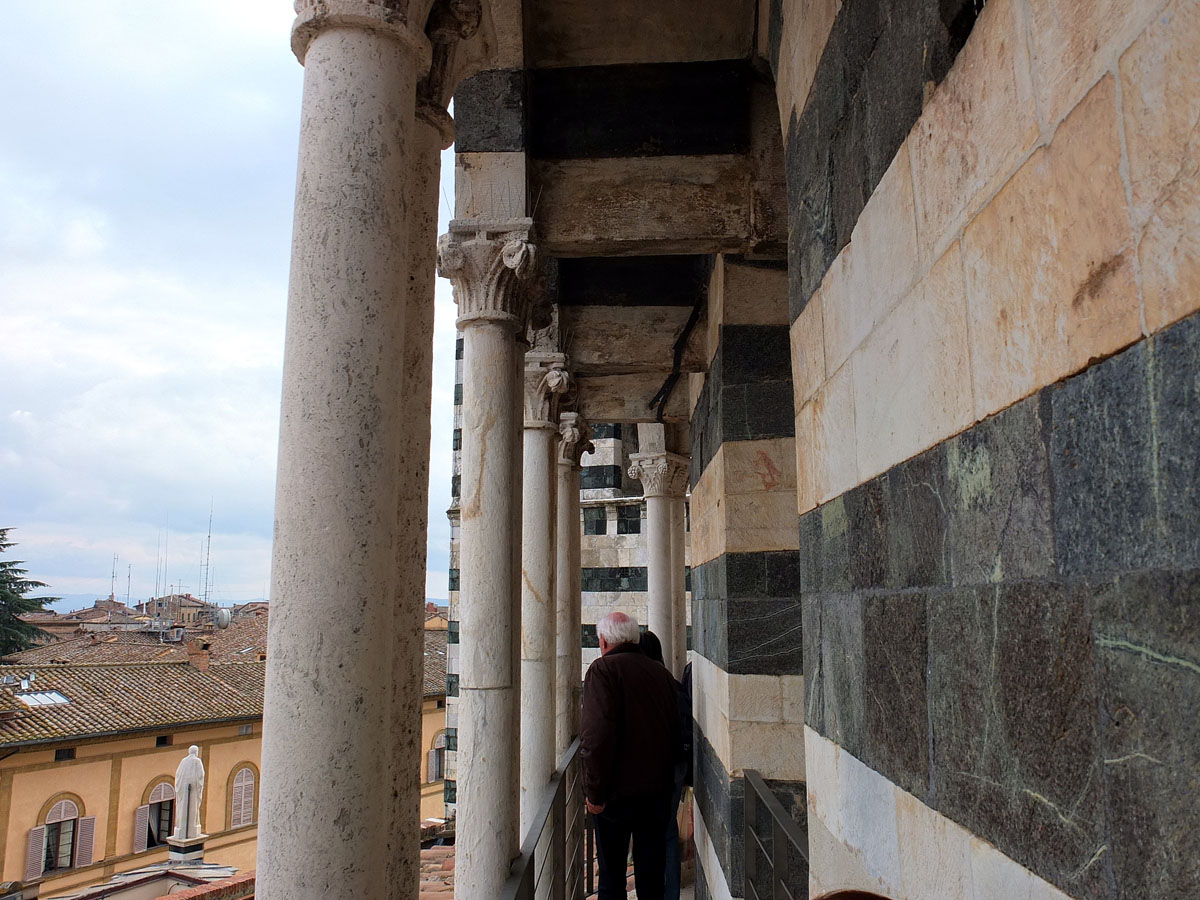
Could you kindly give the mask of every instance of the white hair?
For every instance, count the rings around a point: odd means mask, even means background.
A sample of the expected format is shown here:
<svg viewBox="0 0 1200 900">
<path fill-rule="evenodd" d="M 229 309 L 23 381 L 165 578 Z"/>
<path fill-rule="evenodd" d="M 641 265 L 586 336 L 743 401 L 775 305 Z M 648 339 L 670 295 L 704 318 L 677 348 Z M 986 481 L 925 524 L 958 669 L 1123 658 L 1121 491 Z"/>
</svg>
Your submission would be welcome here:
<svg viewBox="0 0 1200 900">
<path fill-rule="evenodd" d="M 602 617 L 596 624 L 598 636 L 603 637 L 608 645 L 615 646 L 624 643 L 637 643 L 640 639 L 641 633 L 638 623 L 634 617 L 619 611 L 615 611 Z"/>
</svg>

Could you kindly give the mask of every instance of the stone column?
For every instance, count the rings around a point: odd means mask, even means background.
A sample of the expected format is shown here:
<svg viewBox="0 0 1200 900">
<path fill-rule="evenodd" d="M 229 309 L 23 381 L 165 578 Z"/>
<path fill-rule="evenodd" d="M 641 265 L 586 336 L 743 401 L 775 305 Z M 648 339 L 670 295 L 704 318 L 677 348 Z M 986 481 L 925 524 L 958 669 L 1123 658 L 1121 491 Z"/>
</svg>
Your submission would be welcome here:
<svg viewBox="0 0 1200 900">
<path fill-rule="evenodd" d="M 530 220 L 488 224 L 477 220 L 453 221 L 439 244 L 439 272 L 453 281 L 464 345 L 460 553 L 460 702 L 458 741 L 456 892 L 465 897 L 497 897 L 518 849 L 518 768 L 513 739 L 518 733 L 519 670 L 514 664 L 514 648 L 520 639 L 520 615 L 512 535 L 520 495 L 513 489 L 515 458 L 520 455 L 518 409 L 521 402 L 516 332 L 524 326 L 526 301 L 520 282 L 534 267 L 534 247 L 529 241 Z"/>
<path fill-rule="evenodd" d="M 409 533 L 396 516 L 401 486 L 410 475 L 399 466 L 407 425 L 399 398 L 404 387 L 405 310 L 409 275 L 410 217 L 404 214 L 412 187 L 415 88 L 418 75 L 429 66 L 429 49 L 421 29 L 377 4 L 358 0 L 298 2 L 292 46 L 305 68 L 283 380 L 272 577 L 272 608 L 263 741 L 257 895 L 272 900 L 342 896 L 387 897 L 388 826 L 394 810 L 388 777 L 391 753 L 393 609 L 398 594 L 397 551 L 408 541 L 424 542 L 424 533 Z"/>
<path fill-rule="evenodd" d="M 682 497 L 687 482 L 688 458 L 660 450 L 660 452 L 631 454 L 630 477 L 641 481 L 647 508 L 648 628 L 658 636 L 662 644 L 664 660 L 670 667 L 675 659 L 673 618 L 672 533 L 672 508 L 674 501 Z"/>
<path fill-rule="evenodd" d="M 523 497 L 522 522 L 522 571 L 521 724 L 520 757 L 521 761 L 520 834 L 525 838 L 545 789 L 556 768 L 555 745 L 556 582 L 555 577 L 556 478 L 555 445 L 558 435 L 557 412 L 558 399 L 569 387 L 564 354 L 533 351 L 525 355 Z"/>
<path fill-rule="evenodd" d="M 672 658 L 663 658 L 677 679 L 682 676 L 687 657 L 686 618 L 685 516 L 685 501 L 683 496 L 671 498 L 671 563 L 672 595 L 671 610 L 672 632 Z"/>
<path fill-rule="evenodd" d="M 430 430 L 438 202 L 441 150 L 453 143 L 453 121 L 441 107 L 418 104 L 414 129 L 412 174 L 408 196 L 410 274 L 405 318 L 404 387 L 399 400 L 406 429 L 402 437 L 399 468 L 403 478 L 397 511 L 401 533 L 424 536 L 399 543 L 397 565 L 400 581 L 393 613 L 392 742 L 391 753 L 392 771 L 393 823 L 420 821 L 420 768 L 428 747 L 423 744 L 421 713 L 423 692 L 413 686 L 423 684 L 424 650 L 424 603 L 426 578 Z M 415 828 L 388 828 L 388 900 L 411 898 L 419 885 L 419 833 Z"/>
<path fill-rule="evenodd" d="M 561 758 L 580 731 L 582 663 L 581 640 L 581 553 L 580 464 L 582 453 L 591 452 L 590 429 L 579 413 L 561 413 L 557 492 L 557 558 L 556 573 L 557 637 L 555 758 Z"/>
</svg>

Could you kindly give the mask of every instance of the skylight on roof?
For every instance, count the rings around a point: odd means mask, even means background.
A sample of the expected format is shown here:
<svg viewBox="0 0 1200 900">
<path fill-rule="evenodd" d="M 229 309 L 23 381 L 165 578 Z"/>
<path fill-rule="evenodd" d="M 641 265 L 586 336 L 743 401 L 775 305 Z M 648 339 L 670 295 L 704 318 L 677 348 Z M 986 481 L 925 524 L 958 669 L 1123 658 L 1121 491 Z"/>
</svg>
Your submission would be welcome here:
<svg viewBox="0 0 1200 900">
<path fill-rule="evenodd" d="M 31 707 L 65 704 L 70 702 L 68 698 L 57 690 L 52 691 L 41 691 L 15 694 L 18 700 Z"/>
</svg>

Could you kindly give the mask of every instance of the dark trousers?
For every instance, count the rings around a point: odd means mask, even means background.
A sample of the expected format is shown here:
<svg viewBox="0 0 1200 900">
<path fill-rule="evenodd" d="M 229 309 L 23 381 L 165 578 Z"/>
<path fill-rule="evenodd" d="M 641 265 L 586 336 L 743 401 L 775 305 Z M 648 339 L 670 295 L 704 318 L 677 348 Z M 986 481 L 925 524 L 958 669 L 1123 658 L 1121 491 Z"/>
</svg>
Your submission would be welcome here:
<svg viewBox="0 0 1200 900">
<path fill-rule="evenodd" d="M 626 864 L 632 837 L 636 889 L 639 900 L 664 900 L 665 835 L 668 824 L 671 793 L 669 789 L 647 797 L 615 799 L 608 801 L 603 812 L 593 817 L 599 866 L 598 900 L 623 900 L 626 896 Z"/>
</svg>

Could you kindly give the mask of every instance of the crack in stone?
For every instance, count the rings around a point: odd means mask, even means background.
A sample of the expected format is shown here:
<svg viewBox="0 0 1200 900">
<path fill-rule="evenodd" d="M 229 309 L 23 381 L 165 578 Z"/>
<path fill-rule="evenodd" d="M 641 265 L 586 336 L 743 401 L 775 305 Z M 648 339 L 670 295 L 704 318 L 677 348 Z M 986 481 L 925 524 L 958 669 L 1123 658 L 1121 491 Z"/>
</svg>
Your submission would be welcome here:
<svg viewBox="0 0 1200 900">
<path fill-rule="evenodd" d="M 1181 668 L 1200 676 L 1200 665 L 1188 659 L 1166 655 L 1148 647 L 1120 639 L 1101 635 L 1097 635 L 1097 644 L 1104 649 L 1112 649 L 1136 654 L 1150 662 Z"/>
<path fill-rule="evenodd" d="M 1040 793 L 1024 788 L 1021 792 L 1050 809 L 1065 825 L 1079 832 L 1084 832 L 1079 824 L 1073 821 L 1074 817 L 1073 813 L 1064 813 L 1057 805 Z"/>
<path fill-rule="evenodd" d="M 1116 765 L 1125 763 L 1137 759 L 1144 759 L 1158 765 L 1164 765 L 1163 761 L 1145 753 L 1139 752 L 1134 752 L 1117 758 L 1106 758 L 1103 762 L 1107 765 Z"/>
</svg>

